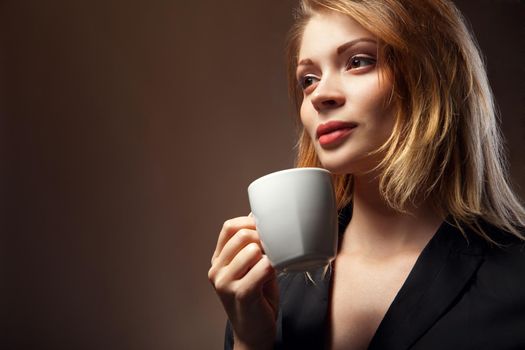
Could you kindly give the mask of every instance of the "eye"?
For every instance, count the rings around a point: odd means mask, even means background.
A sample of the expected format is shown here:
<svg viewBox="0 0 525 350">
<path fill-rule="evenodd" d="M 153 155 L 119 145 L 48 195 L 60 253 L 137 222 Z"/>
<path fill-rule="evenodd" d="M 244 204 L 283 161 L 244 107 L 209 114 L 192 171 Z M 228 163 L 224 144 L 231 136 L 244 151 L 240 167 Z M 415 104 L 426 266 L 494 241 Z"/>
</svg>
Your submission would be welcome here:
<svg viewBox="0 0 525 350">
<path fill-rule="evenodd" d="M 319 80 L 318 78 L 312 75 L 305 75 L 299 79 L 299 83 L 300 87 L 304 90 Z"/>
<path fill-rule="evenodd" d="M 347 69 L 358 69 L 377 64 L 376 63 L 376 59 L 370 56 L 356 55 L 357 56 L 352 56 L 349 60 L 347 64 Z"/>
</svg>

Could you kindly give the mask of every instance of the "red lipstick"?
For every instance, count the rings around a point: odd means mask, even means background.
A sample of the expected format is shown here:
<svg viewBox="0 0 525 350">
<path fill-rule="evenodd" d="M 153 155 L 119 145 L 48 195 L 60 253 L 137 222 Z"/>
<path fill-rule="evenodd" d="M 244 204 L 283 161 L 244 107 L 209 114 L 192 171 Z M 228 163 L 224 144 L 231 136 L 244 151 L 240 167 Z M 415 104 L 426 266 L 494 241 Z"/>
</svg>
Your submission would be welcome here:
<svg viewBox="0 0 525 350">
<path fill-rule="evenodd" d="M 350 134 L 353 129 L 357 126 L 357 124 L 348 122 L 338 121 L 333 121 L 323 124 L 319 125 L 316 131 L 316 136 L 321 146 L 329 146 L 334 145 L 341 141 Z"/>
</svg>

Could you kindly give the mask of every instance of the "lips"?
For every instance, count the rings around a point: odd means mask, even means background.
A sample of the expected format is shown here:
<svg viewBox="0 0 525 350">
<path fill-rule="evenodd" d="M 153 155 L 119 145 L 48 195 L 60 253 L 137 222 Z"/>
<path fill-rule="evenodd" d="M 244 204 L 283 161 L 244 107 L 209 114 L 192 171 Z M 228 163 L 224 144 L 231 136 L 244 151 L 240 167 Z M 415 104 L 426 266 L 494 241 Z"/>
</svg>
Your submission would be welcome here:
<svg viewBox="0 0 525 350">
<path fill-rule="evenodd" d="M 339 142 L 351 133 L 351 131 L 358 125 L 350 122 L 336 121 L 332 121 L 327 123 L 319 125 L 316 131 L 316 136 L 321 146 L 329 146 L 334 145 Z"/>
</svg>

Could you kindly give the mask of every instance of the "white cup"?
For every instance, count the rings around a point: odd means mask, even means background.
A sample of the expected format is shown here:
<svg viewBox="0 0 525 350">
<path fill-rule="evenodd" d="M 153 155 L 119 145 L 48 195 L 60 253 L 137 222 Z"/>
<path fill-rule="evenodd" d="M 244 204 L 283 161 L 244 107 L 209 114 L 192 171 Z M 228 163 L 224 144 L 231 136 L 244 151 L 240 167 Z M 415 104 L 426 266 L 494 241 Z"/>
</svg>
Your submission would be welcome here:
<svg viewBox="0 0 525 350">
<path fill-rule="evenodd" d="M 294 168 L 271 173 L 252 182 L 248 188 L 250 206 L 263 247 L 274 268 L 286 271 L 307 271 L 318 267 L 327 265 L 335 257 L 337 250 L 337 215 L 334 190 L 331 173 L 325 169 L 317 168 Z"/>
</svg>

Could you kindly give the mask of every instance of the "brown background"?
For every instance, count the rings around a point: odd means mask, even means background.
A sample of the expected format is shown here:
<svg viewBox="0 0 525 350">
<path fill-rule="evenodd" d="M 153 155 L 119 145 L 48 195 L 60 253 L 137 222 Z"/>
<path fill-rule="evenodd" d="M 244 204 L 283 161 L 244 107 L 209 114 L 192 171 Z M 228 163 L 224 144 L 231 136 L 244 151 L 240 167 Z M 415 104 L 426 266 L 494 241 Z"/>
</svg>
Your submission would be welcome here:
<svg viewBox="0 0 525 350">
<path fill-rule="evenodd" d="M 217 234 L 224 219 L 249 213 L 245 186 L 261 174 L 293 166 L 293 117 L 287 101 L 283 54 L 284 36 L 291 20 L 292 0 L 249 0 L 137 1 L 0 0 L 0 161 L 1 192 L 0 291 L 0 348 L 8 349 L 221 349 L 225 315 L 206 277 Z M 525 193 L 525 165 L 521 154 L 524 143 L 524 6 L 517 1 L 457 1 L 472 22 L 488 62 L 490 76 L 502 114 L 502 126 L 508 142 L 512 175 L 522 197 Z"/>
</svg>

